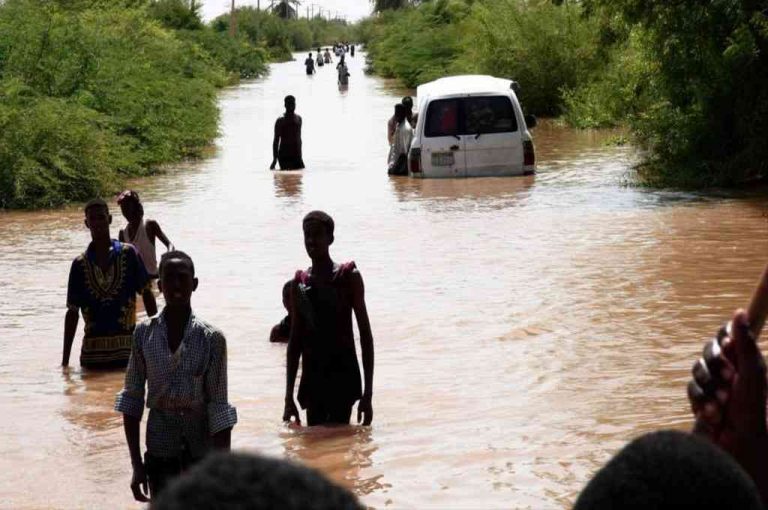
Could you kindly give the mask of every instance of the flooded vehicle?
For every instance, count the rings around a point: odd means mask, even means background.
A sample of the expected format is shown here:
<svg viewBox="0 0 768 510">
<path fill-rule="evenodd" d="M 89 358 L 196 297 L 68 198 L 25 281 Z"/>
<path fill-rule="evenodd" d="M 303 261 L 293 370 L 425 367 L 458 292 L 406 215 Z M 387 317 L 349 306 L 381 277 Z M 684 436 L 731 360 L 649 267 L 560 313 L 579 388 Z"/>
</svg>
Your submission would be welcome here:
<svg viewBox="0 0 768 510">
<path fill-rule="evenodd" d="M 535 173 L 535 155 L 532 137 L 527 128 L 535 126 L 535 116 L 524 116 L 516 94 L 517 85 L 514 81 L 482 75 L 465 75 L 442 78 L 417 87 L 418 119 L 409 155 L 409 175 L 422 178 L 443 177 L 483 177 L 529 175 Z"/>
</svg>

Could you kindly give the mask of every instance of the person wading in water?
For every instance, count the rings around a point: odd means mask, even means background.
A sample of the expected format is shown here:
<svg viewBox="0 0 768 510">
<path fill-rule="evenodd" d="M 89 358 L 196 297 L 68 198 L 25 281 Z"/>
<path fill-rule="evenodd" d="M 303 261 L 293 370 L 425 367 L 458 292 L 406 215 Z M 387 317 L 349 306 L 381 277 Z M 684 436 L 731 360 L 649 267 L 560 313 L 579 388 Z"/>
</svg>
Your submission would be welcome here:
<svg viewBox="0 0 768 510">
<path fill-rule="evenodd" d="M 158 279 L 158 272 L 156 250 L 156 239 L 160 240 L 169 251 L 175 251 L 174 246 L 166 236 L 157 221 L 149 219 L 144 220 L 144 208 L 137 192 L 132 190 L 126 190 L 119 195 L 117 201 L 123 215 L 128 222 L 125 228 L 119 231 L 118 241 L 131 244 L 135 247 L 141 256 L 150 278 Z"/>
<path fill-rule="evenodd" d="M 312 53 L 309 53 L 307 59 L 305 60 L 306 72 L 307 75 L 311 75 L 315 73 L 315 62 L 312 56 Z"/>
<path fill-rule="evenodd" d="M 157 313 L 156 303 L 150 287 L 146 269 L 135 247 L 110 238 L 111 216 L 106 202 L 100 199 L 93 199 L 85 207 L 85 224 L 90 231 L 92 240 L 85 252 L 74 259 L 70 269 L 67 294 L 67 309 L 65 320 L 62 366 L 67 368 L 81 310 L 85 322 L 84 335 L 80 357 L 80 366 L 91 368 L 124 367 L 127 363 L 130 355 L 132 335 L 136 319 L 136 294 L 142 294 L 147 315 L 151 316 Z"/>
<path fill-rule="evenodd" d="M 273 160 L 270 166 L 270 170 L 274 170 L 276 164 L 279 160 L 280 170 L 297 170 L 305 167 L 302 157 L 302 142 L 301 137 L 302 119 L 299 115 L 295 114 L 296 102 L 294 96 L 290 95 L 285 97 L 284 104 L 286 109 L 285 114 L 277 119 L 274 128 L 273 151 Z"/>
<path fill-rule="evenodd" d="M 308 426 L 328 424 L 349 424 L 353 405 L 358 400 L 358 422 L 369 426 L 373 418 L 372 393 L 374 354 L 373 339 L 365 302 L 363 279 L 354 262 L 337 264 L 329 257 L 329 247 L 334 241 L 334 221 L 329 215 L 321 211 L 312 211 L 303 218 L 304 244 L 313 265 L 309 269 L 297 271 L 293 283 L 291 300 L 292 318 L 287 354 L 287 370 L 284 421 L 290 421 L 293 417 L 300 424 L 300 414 L 294 400 L 294 388 L 300 357 L 302 361 L 302 374 L 298 394 L 299 405 L 307 410 L 307 422 Z M 359 328 L 365 384 L 363 390 L 355 348 L 352 318 L 353 311 Z"/>
</svg>

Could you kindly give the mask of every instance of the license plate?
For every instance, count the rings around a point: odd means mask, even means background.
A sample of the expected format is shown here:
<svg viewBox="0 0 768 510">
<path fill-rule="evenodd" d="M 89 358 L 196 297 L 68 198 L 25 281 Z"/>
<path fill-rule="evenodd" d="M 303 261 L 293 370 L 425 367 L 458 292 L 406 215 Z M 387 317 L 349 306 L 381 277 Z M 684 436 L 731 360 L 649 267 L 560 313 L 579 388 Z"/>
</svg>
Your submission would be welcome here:
<svg viewBox="0 0 768 510">
<path fill-rule="evenodd" d="M 431 156 L 431 162 L 433 166 L 453 166 L 455 162 L 453 152 L 434 152 Z"/>
</svg>

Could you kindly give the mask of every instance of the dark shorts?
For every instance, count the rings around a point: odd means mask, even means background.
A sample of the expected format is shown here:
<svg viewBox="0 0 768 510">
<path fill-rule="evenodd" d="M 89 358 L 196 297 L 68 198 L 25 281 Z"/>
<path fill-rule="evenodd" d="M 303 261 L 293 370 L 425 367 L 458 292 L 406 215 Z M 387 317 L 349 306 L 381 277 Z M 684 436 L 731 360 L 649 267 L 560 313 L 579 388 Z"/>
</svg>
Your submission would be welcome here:
<svg viewBox="0 0 768 510">
<path fill-rule="evenodd" d="M 145 452 L 145 465 L 151 498 L 154 499 L 161 493 L 168 483 L 187 470 L 201 459 L 194 459 L 183 453 L 174 458 L 163 458 L 154 456 Z"/>
<path fill-rule="evenodd" d="M 342 424 L 349 424 L 351 416 L 352 408 L 353 404 L 327 404 L 311 405 L 307 407 L 307 423 L 309 426 L 329 424 L 331 425 Z"/>
<path fill-rule="evenodd" d="M 303 160 L 301 156 L 278 156 L 278 160 L 279 164 L 281 170 L 296 170 L 305 168 Z"/>
</svg>

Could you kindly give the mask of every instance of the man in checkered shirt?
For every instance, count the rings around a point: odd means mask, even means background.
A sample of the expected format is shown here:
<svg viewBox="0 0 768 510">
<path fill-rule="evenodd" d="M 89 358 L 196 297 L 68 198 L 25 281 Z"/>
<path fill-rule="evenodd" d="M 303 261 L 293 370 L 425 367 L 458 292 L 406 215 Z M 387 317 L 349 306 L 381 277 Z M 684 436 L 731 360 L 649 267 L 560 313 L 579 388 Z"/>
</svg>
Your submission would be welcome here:
<svg viewBox="0 0 768 510">
<path fill-rule="evenodd" d="M 213 449 L 230 450 L 231 431 L 237 420 L 236 410 L 228 403 L 226 340 L 219 330 L 195 316 L 190 306 L 191 296 L 198 284 L 191 258 L 183 252 L 172 251 L 164 254 L 159 265 L 160 289 L 165 297 L 166 307 L 160 315 L 139 325 L 134 331 L 131 354 L 126 374 L 124 389 L 117 396 L 115 410 L 123 413 L 126 438 L 133 467 L 131 489 L 136 501 L 147 502 L 149 493 L 154 500 L 169 480 L 182 472 Z M 139 441 L 139 430 L 145 402 L 145 383 L 147 387 L 146 405 L 150 409 L 146 435 L 147 451 L 142 462 Z"/>
</svg>

